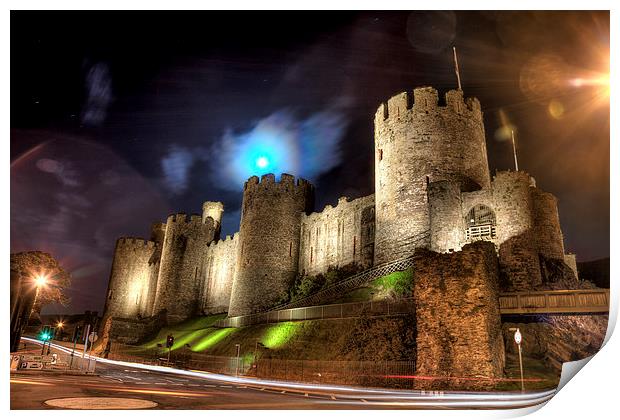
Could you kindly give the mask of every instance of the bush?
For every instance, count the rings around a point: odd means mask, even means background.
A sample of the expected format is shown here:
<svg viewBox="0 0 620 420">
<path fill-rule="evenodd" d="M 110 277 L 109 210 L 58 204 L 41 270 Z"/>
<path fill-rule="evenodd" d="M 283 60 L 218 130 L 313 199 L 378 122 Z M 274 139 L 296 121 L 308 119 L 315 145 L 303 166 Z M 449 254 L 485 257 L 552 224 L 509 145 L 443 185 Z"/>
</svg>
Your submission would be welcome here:
<svg viewBox="0 0 620 420">
<path fill-rule="evenodd" d="M 398 298 L 410 296 L 412 294 L 413 282 L 413 272 L 411 268 L 408 269 L 400 272 L 395 272 L 381 277 L 373 281 L 373 287 L 377 290 L 377 294 L 384 296 L 386 296 Z"/>
</svg>

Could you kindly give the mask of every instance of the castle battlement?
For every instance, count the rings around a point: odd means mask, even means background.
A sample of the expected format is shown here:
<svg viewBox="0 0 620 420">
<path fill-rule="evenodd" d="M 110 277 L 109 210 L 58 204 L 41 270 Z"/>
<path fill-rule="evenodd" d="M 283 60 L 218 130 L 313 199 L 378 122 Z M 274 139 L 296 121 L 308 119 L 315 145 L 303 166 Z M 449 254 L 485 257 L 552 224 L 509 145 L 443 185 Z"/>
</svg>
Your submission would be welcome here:
<svg viewBox="0 0 620 420">
<path fill-rule="evenodd" d="M 329 217 L 329 214 L 337 212 L 348 212 L 350 209 L 359 205 L 364 206 L 370 204 L 374 204 L 374 193 L 369 195 L 352 199 L 348 197 L 344 196 L 339 197 L 335 206 L 329 204 L 325 205 L 323 209 L 319 211 L 315 211 L 307 215 L 305 214 L 302 215 L 302 220 L 307 221 L 312 221 L 325 216 Z"/>
<path fill-rule="evenodd" d="M 536 187 L 536 181 L 530 174 L 525 171 L 521 170 L 517 171 L 508 170 L 504 171 L 497 171 L 494 176 L 492 180 L 493 184 L 511 183 L 518 182 L 523 183 L 527 183 L 531 187 Z"/>
<path fill-rule="evenodd" d="M 244 191 L 250 192 L 263 190 L 288 191 L 293 191 L 297 190 L 306 192 L 312 190 L 313 188 L 312 184 L 308 181 L 302 178 L 295 179 L 295 176 L 286 173 L 282 173 L 278 181 L 273 173 L 269 173 L 261 176 L 260 181 L 257 176 L 253 176 L 248 179 L 244 185 Z"/>
<path fill-rule="evenodd" d="M 117 240 L 117 247 L 142 247 L 150 249 L 155 249 L 156 243 L 152 241 L 147 240 L 143 238 L 133 237 L 122 237 Z"/>
<path fill-rule="evenodd" d="M 211 228 L 216 224 L 215 220 L 211 217 L 205 217 L 203 220 L 203 216 L 198 214 L 191 214 L 189 218 L 188 218 L 186 213 L 177 213 L 168 216 L 167 220 L 165 225 L 169 227 L 172 225 L 179 225 L 185 224 L 189 226 L 206 226 Z"/>
<path fill-rule="evenodd" d="M 384 122 L 406 117 L 404 116 L 409 115 L 415 118 L 415 114 L 428 114 L 432 112 L 444 112 L 449 111 L 458 115 L 470 118 L 482 123 L 482 115 L 480 103 L 477 98 L 464 98 L 462 90 L 451 90 L 445 93 L 445 105 L 439 105 L 439 100 L 438 91 L 431 87 L 420 87 L 414 89 L 413 92 L 402 92 L 390 98 L 379 106 L 375 115 L 375 125 L 383 124 Z"/>
<path fill-rule="evenodd" d="M 239 234 L 238 236 L 238 232 L 235 233 L 230 235 L 226 235 L 224 239 L 219 239 L 214 241 L 207 245 L 208 248 L 213 249 L 216 247 L 220 246 L 224 246 L 238 240 Z"/>
</svg>

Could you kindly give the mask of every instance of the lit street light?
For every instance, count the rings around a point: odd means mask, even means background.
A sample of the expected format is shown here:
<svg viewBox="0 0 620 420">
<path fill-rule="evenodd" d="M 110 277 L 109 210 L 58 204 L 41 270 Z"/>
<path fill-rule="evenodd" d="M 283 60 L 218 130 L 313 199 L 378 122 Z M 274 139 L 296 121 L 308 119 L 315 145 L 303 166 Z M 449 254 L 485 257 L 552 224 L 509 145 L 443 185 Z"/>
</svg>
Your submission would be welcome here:
<svg viewBox="0 0 620 420">
<path fill-rule="evenodd" d="M 519 328 L 517 328 L 514 335 L 514 339 L 518 347 L 519 361 L 520 370 L 521 384 L 521 391 L 524 392 L 524 383 L 523 372 L 522 357 L 521 346 L 522 336 L 520 332 Z"/>
</svg>

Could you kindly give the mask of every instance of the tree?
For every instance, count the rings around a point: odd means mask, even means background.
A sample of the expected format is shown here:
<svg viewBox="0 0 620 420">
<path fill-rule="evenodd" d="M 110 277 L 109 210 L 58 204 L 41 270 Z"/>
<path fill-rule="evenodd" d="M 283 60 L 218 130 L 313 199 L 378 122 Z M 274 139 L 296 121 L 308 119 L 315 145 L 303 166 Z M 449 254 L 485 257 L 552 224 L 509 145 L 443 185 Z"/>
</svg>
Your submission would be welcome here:
<svg viewBox="0 0 620 420">
<path fill-rule="evenodd" d="M 38 313 L 43 306 L 50 303 L 59 303 L 66 307 L 70 300 L 64 291 L 71 285 L 71 277 L 49 253 L 38 251 L 29 251 L 11 254 L 10 266 L 11 270 L 17 272 L 21 278 L 34 280 L 41 275 L 46 278 L 45 284 L 39 287 L 39 291 L 36 300 L 35 307 L 33 311 Z"/>
</svg>

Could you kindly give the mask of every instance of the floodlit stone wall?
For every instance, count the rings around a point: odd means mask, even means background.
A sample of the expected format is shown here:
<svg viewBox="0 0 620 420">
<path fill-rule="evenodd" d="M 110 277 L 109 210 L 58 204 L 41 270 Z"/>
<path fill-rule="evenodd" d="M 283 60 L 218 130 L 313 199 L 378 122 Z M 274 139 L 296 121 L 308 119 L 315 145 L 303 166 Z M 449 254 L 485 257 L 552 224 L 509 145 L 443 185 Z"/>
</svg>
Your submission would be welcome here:
<svg viewBox="0 0 620 420">
<path fill-rule="evenodd" d="M 422 258 L 416 262 L 413 270 L 414 276 L 414 296 L 416 301 L 417 349 L 417 374 L 425 376 L 483 377 L 494 378 L 503 376 L 504 360 L 504 351 L 498 295 L 499 291 L 498 262 L 494 245 L 489 242 L 478 242 L 464 246 L 462 251 L 453 253 L 441 254 L 423 250 L 418 253 Z"/>
<path fill-rule="evenodd" d="M 335 207 L 328 205 L 320 212 L 316 212 L 309 215 L 301 214 L 301 232 L 299 270 L 300 275 L 313 275 L 326 272 L 330 268 L 339 268 L 353 263 L 362 270 L 373 265 L 374 238 L 374 194 L 349 201 L 346 197 L 341 197 Z"/>
<path fill-rule="evenodd" d="M 445 94 L 446 106 L 438 105 L 438 92 L 432 88 L 426 87 L 414 89 L 413 97 L 407 92 L 396 95 L 380 106 L 375 115 L 375 176 L 376 218 L 375 265 L 411 255 L 416 247 L 430 247 L 430 227 L 427 197 L 427 187 L 430 182 L 449 180 L 459 182 L 461 192 L 489 188 L 490 182 L 482 114 L 478 100 L 473 98 L 464 101 L 462 91 L 451 91 Z"/>
<path fill-rule="evenodd" d="M 236 273 L 236 269 L 238 254 L 239 238 L 239 234 L 237 233 L 232 236 L 229 235 L 223 240 L 211 243 L 207 250 L 205 266 L 205 284 L 201 291 L 202 312 L 209 314 L 228 312 L 233 282 Z"/>
<path fill-rule="evenodd" d="M 277 183 L 273 174 L 262 175 L 260 183 L 258 177 L 252 177 L 245 183 L 244 188 L 240 229 L 240 245 L 236 276 L 234 280 L 228 316 L 245 315 L 267 309 L 275 305 L 288 291 L 298 272 L 301 217 L 302 213 L 313 211 L 314 189 L 310 183 L 302 179 L 295 180 L 293 176 L 284 173 Z"/>
<path fill-rule="evenodd" d="M 214 239 L 216 228 L 214 220 L 208 217 L 203 221 L 202 215 L 193 215 L 188 219 L 184 213 L 168 216 L 166 224 L 165 238 L 163 244 L 153 313 L 156 314 L 165 310 L 170 323 L 184 320 L 199 312 L 199 301 L 200 287 L 204 282 L 203 274 L 207 245 Z"/>
<path fill-rule="evenodd" d="M 154 242 L 138 238 L 119 238 L 116 244 L 106 300 L 105 309 L 106 316 L 126 318 L 134 318 L 143 315 L 144 303 L 152 286 L 149 274 L 149 260 L 153 254 L 156 246 Z"/>
</svg>

